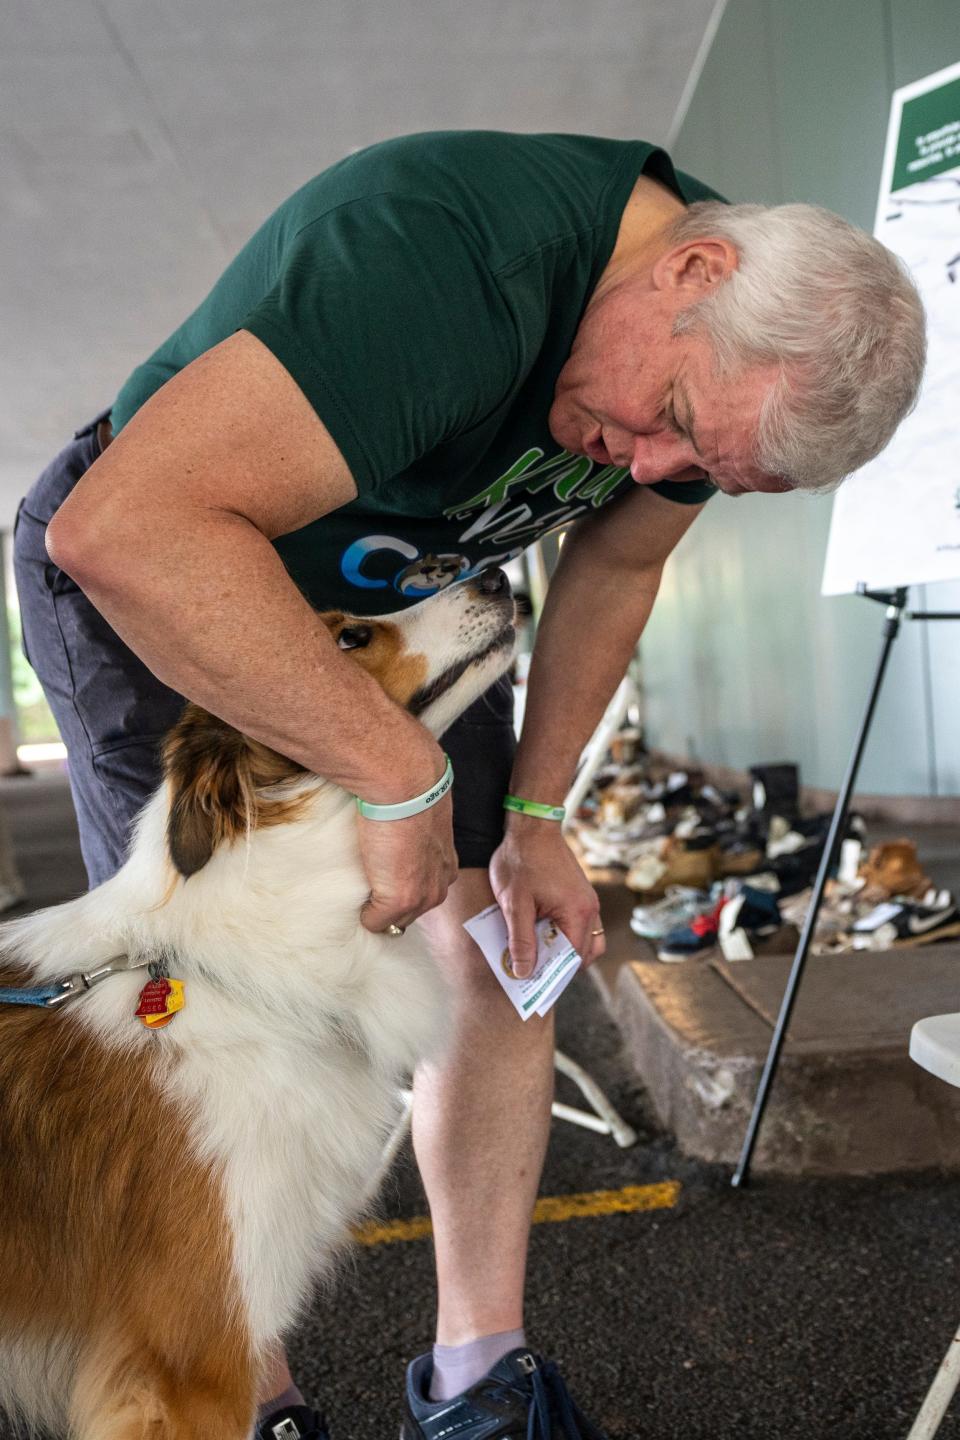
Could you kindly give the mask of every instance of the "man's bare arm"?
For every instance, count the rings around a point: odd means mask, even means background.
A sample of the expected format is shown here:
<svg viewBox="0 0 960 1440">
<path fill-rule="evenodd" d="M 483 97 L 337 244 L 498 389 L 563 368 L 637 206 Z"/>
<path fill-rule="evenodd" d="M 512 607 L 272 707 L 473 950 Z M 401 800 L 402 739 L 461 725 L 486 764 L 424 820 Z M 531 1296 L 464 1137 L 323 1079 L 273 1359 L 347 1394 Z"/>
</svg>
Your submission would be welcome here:
<svg viewBox="0 0 960 1440">
<path fill-rule="evenodd" d="M 357 488 L 336 445 L 295 382 L 264 345 L 242 330 L 192 363 L 153 396 L 82 479 L 49 525 L 47 543 L 52 559 L 73 577 L 117 632 L 163 682 L 249 734 L 371 801 L 387 803 L 427 790 L 444 768 L 440 749 L 426 730 L 387 698 L 375 681 L 341 652 L 286 573 L 270 539 L 305 525 L 354 498 Z"/>
<path fill-rule="evenodd" d="M 640 488 L 577 524 L 565 541 L 540 622 L 529 679 L 523 733 L 512 773 L 511 793 L 536 801 L 562 805 L 582 749 L 591 736 L 623 674 L 652 607 L 665 560 L 702 506 L 679 506 L 646 489 Z M 552 916 L 587 964 L 605 953 L 599 900 L 564 841 L 558 825 L 531 816 L 507 812 L 504 839 L 489 865 L 491 884 L 507 923 L 509 948 L 517 975 L 531 974 L 536 954 L 534 923 L 538 917 Z"/>
<path fill-rule="evenodd" d="M 562 804 L 580 755 L 624 674 L 656 598 L 664 562 L 703 506 L 672 503 L 645 487 L 641 487 L 574 526 L 565 539 L 540 622 L 529 679 L 523 733 L 512 776 L 513 793 L 547 803 Z M 509 827 L 522 826 L 525 817 L 509 814 Z"/>
</svg>

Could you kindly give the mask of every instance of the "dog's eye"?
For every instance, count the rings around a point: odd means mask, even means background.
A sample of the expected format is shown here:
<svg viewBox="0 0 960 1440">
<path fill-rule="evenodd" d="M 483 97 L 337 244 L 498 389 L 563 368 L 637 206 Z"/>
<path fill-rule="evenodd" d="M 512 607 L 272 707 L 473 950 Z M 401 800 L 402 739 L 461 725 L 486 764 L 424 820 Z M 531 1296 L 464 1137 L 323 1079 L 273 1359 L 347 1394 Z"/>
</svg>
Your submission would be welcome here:
<svg viewBox="0 0 960 1440">
<path fill-rule="evenodd" d="M 369 644 L 373 634 L 373 628 L 367 625 L 345 626 L 338 636 L 338 647 L 345 650 L 364 647 Z"/>
</svg>

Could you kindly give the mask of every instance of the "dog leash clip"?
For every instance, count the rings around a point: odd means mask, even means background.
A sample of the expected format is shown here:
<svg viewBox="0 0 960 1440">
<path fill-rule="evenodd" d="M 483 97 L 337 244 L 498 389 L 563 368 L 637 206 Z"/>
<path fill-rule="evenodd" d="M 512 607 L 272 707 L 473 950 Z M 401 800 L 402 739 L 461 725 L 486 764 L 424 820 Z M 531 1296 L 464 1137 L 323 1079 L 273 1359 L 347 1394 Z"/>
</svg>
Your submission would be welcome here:
<svg viewBox="0 0 960 1440">
<path fill-rule="evenodd" d="M 59 983 L 61 987 L 60 992 L 47 999 L 45 1003 L 48 1008 L 53 1008 L 81 993 L 92 988 L 96 984 L 121 968 L 114 961 L 110 961 L 90 972 L 77 972 L 62 979 Z"/>
</svg>

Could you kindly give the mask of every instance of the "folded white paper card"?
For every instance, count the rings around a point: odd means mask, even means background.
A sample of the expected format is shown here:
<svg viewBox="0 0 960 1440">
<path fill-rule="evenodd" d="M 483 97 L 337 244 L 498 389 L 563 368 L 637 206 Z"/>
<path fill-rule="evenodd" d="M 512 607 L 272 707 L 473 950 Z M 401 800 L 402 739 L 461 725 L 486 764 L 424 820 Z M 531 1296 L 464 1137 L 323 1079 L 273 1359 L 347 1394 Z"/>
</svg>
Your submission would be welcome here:
<svg viewBox="0 0 960 1440">
<path fill-rule="evenodd" d="M 546 919 L 536 922 L 537 960 L 533 973 L 523 980 L 514 976 L 509 953 L 507 924 L 498 905 L 493 904 L 464 923 L 464 927 L 480 947 L 491 968 L 519 1014 L 524 1020 L 534 1013 L 543 1016 L 552 1006 L 580 967 L 581 958 L 553 921 Z"/>
</svg>

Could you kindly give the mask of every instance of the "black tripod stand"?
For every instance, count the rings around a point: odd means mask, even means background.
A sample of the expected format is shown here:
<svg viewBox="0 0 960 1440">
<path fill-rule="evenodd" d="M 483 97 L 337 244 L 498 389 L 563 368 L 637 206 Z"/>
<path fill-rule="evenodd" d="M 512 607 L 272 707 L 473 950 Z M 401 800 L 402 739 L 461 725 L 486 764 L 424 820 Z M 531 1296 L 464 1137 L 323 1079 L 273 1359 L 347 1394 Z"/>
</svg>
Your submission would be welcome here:
<svg viewBox="0 0 960 1440">
<path fill-rule="evenodd" d="M 883 641 L 871 690 L 837 799 L 829 831 L 797 949 L 785 990 L 777 1022 L 757 1092 L 751 1117 L 738 1164 L 731 1182 L 735 1188 L 748 1184 L 752 1154 L 772 1086 L 810 945 L 816 926 L 825 886 L 845 824 L 850 801 L 893 642 L 898 634 L 907 599 L 907 588 L 874 592 L 860 585 L 858 593 L 887 607 L 883 631 Z M 960 614 L 947 612 L 907 612 L 905 619 L 930 621 L 960 619 Z"/>
</svg>

